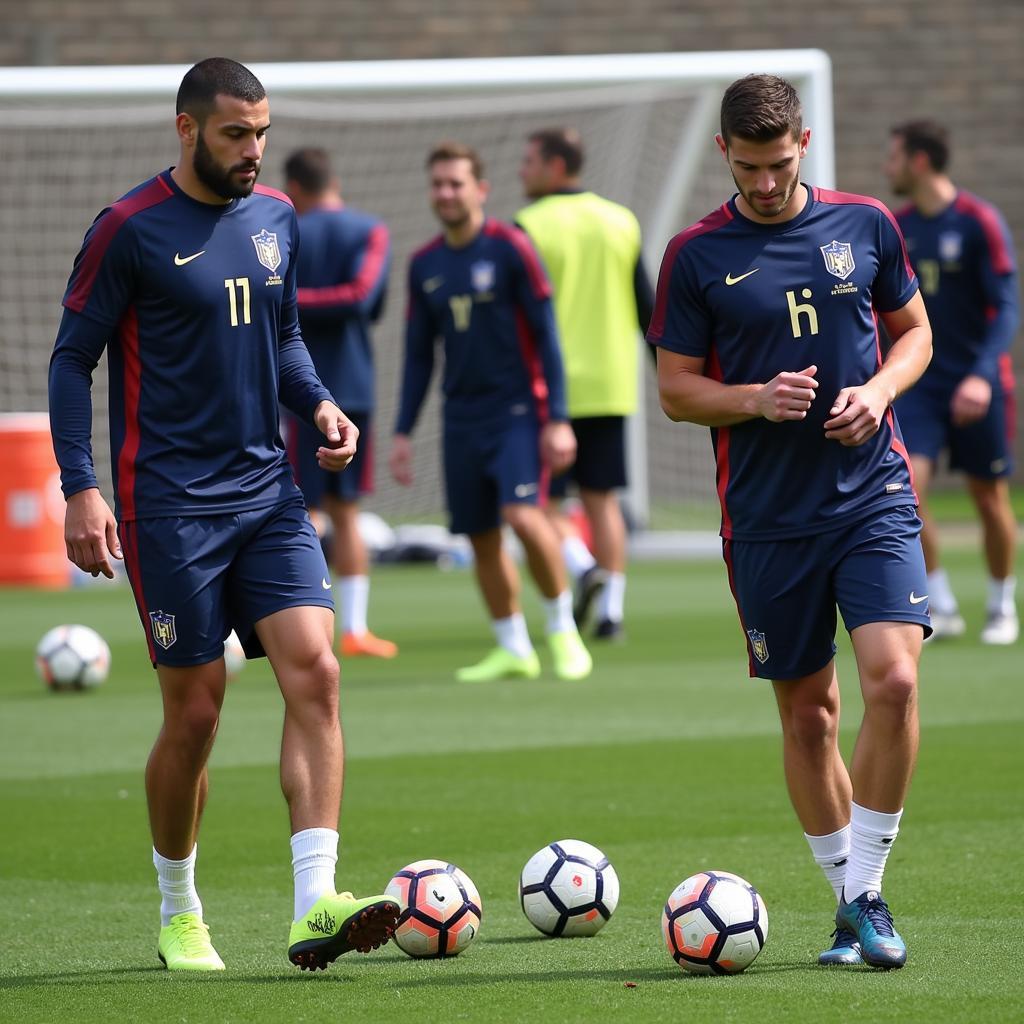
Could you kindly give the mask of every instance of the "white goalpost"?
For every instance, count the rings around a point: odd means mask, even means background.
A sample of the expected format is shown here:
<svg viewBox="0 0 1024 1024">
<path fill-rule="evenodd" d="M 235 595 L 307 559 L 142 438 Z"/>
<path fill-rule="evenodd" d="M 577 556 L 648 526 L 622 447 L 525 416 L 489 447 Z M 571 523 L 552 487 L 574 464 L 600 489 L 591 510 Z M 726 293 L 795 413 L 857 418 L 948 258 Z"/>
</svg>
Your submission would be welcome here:
<svg viewBox="0 0 1024 1024">
<path fill-rule="evenodd" d="M 797 85 L 814 138 L 803 167 L 803 179 L 826 188 L 834 186 L 831 64 L 820 50 L 745 51 L 484 59 L 250 64 L 270 95 L 272 126 L 261 182 L 280 188 L 284 158 L 297 146 L 319 144 L 331 153 L 348 202 L 380 215 L 391 227 L 394 258 L 387 309 L 375 335 L 378 375 L 377 448 L 385 448 L 393 424 L 401 360 L 406 257 L 438 231 L 426 202 L 423 162 L 430 145 L 447 136 L 472 144 L 482 153 L 493 189 L 488 213 L 510 220 L 524 203 L 516 173 L 525 135 L 533 129 L 567 123 L 580 129 L 587 152 L 583 185 L 635 210 L 643 228 L 645 266 L 654 281 L 667 240 L 720 203 L 734 188 L 713 144 L 721 92 L 731 80 L 751 72 L 779 73 Z M 0 223 L 6 256 L 0 282 L 0 413 L 46 409 L 46 367 L 60 313 L 60 298 L 83 234 L 96 212 L 139 182 L 176 161 L 172 102 L 186 66 L 0 68 L 0 124 L 5 146 L 0 168 Z M 667 423 L 658 406 L 651 360 L 640 358 L 641 409 L 629 426 L 631 488 L 623 498 L 636 524 L 667 528 L 716 524 L 711 452 L 705 429 Z M 442 518 L 437 395 L 433 394 L 416 432 L 420 481 L 411 492 L 394 487 L 380 468 L 369 507 L 391 521 Z M 108 485 L 105 368 L 95 378 L 94 454 L 103 481 Z"/>
</svg>

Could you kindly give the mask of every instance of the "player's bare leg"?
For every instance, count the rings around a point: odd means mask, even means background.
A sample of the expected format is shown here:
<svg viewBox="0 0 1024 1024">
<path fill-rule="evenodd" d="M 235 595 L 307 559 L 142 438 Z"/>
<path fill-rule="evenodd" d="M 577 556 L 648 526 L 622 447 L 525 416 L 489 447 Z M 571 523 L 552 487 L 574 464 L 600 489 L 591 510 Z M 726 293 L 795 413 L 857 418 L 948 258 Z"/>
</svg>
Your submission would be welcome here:
<svg viewBox="0 0 1024 1024">
<path fill-rule="evenodd" d="M 574 590 L 573 615 L 578 627 L 584 625 L 596 600 L 602 592 L 607 582 L 607 572 L 600 565 L 581 535 L 576 525 L 566 513 L 561 499 L 550 497 L 544 511 L 556 531 L 563 559 L 571 577 Z"/>
<path fill-rule="evenodd" d="M 1017 641 L 1019 633 L 1019 620 L 1015 602 L 1015 577 L 1014 570 L 1017 541 L 1017 526 L 1010 499 L 1009 485 L 1005 478 L 987 479 L 968 477 L 968 489 L 982 522 L 985 557 L 989 575 L 989 592 L 987 602 L 987 622 L 982 634 L 983 642 L 994 644 L 1011 644 Z"/>
<path fill-rule="evenodd" d="M 622 635 L 622 629 L 627 551 L 627 531 L 618 496 L 613 490 L 603 491 L 581 488 L 580 496 L 592 528 L 594 552 L 597 562 L 605 574 L 605 584 L 598 603 L 595 636 L 607 639 L 619 639 Z"/>
<path fill-rule="evenodd" d="M 514 563 L 504 548 L 500 527 L 469 535 L 474 554 L 474 567 L 478 585 L 492 619 L 502 619 L 520 611 L 519 600 L 519 576 Z"/>
</svg>

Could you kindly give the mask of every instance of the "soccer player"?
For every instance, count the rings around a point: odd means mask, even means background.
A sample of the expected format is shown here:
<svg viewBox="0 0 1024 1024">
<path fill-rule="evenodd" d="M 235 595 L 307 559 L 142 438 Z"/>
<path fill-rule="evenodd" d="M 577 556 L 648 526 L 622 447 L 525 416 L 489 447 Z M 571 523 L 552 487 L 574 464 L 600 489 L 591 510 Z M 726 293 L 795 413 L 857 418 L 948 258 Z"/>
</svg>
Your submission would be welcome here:
<svg viewBox="0 0 1024 1024">
<path fill-rule="evenodd" d="M 288 451 L 297 480 L 309 508 L 328 513 L 332 524 L 331 559 L 339 584 L 342 623 L 339 650 L 343 657 L 369 656 L 392 659 L 398 647 L 368 630 L 369 556 L 358 525 L 359 495 L 372 490 L 372 412 L 374 405 L 374 374 L 369 327 L 383 312 L 390 257 L 389 231 L 383 221 L 343 203 L 339 181 L 332 173 L 329 156 L 322 148 L 304 148 L 291 154 L 285 164 L 286 191 L 299 217 L 300 242 L 297 272 L 300 329 L 317 373 L 359 429 L 359 446 L 347 472 L 340 474 L 320 469 L 315 456 L 322 439 L 314 425 L 300 418 L 288 416 Z"/>
<path fill-rule="evenodd" d="M 820 957 L 821 963 L 865 963 L 884 968 L 902 966 L 907 952 L 881 894 L 883 868 L 896 835 L 918 748 L 917 669 L 923 636 L 929 629 L 926 580 L 910 466 L 890 404 L 920 376 L 930 357 L 930 328 L 898 227 L 884 206 L 875 199 L 806 186 L 798 173 L 810 140 L 796 92 L 788 82 L 770 75 L 752 75 L 734 82 L 723 95 L 719 146 L 739 193 L 668 243 L 648 339 L 658 347 L 660 401 L 670 419 L 709 425 L 717 462 L 724 558 L 748 647 L 750 675 L 771 680 L 781 719 L 785 775 L 790 796 L 815 858 L 833 887 L 838 902 L 834 945 Z M 848 770 L 838 750 L 839 690 L 834 658 L 837 603 L 851 638 L 866 710 Z M 894 341 L 883 362 L 880 356 L 876 312 Z"/>
<path fill-rule="evenodd" d="M 287 196 L 256 184 L 270 123 L 266 91 L 247 68 L 226 58 L 210 58 L 189 69 L 181 83 L 175 108 L 180 160 L 103 210 L 87 233 L 69 281 L 50 371 L 50 417 L 67 506 L 65 532 L 69 559 L 93 575 L 112 576 L 111 558 L 124 558 L 160 686 L 164 719 L 146 769 L 146 789 L 161 903 L 160 958 L 170 970 L 211 971 L 225 968 L 211 942 L 195 883 L 196 843 L 208 789 L 207 767 L 225 692 L 224 640 L 234 627 L 250 657 L 267 654 L 285 699 L 280 781 L 290 812 L 294 899 L 288 957 L 303 969 L 321 968 L 352 948 L 367 951 L 387 941 L 397 921 L 398 905 L 384 895 L 361 899 L 334 890 L 343 753 L 338 707 L 338 664 L 332 652 L 333 612 L 328 571 L 278 435 L 278 401 L 317 427 L 324 437 L 316 455 L 322 468 L 341 471 L 355 454 L 358 433 L 317 377 L 301 339 L 296 308 L 296 217 Z M 91 376 L 105 347 L 108 351 L 114 513 L 99 492 L 91 456 Z"/>
<path fill-rule="evenodd" d="M 538 504 L 545 490 L 548 472 L 566 469 L 575 455 L 575 439 L 566 417 L 563 375 L 548 282 L 535 251 L 522 231 L 483 215 L 489 189 L 478 154 L 467 146 L 448 141 L 437 146 L 427 158 L 430 201 L 444 232 L 412 256 L 408 277 L 409 305 L 401 399 L 389 462 L 396 481 L 406 486 L 413 480 L 413 451 L 410 437 L 432 376 L 435 340 L 444 341 L 444 472 L 451 531 L 470 535 L 478 581 L 498 645 L 478 663 L 458 670 L 457 679 L 469 683 L 508 677 L 536 678 L 541 669 L 520 608 L 518 572 L 502 543 L 501 523 L 508 523 L 523 544 L 531 573 L 543 597 L 549 645 L 557 677 L 578 680 L 590 674 L 592 663 L 573 620 L 572 600 L 555 530 Z"/>
<path fill-rule="evenodd" d="M 934 636 L 960 636 L 966 628 L 940 560 L 938 531 L 928 511 L 926 497 L 941 450 L 949 449 L 950 465 L 966 473 L 968 490 L 981 518 L 989 580 L 986 623 L 980 637 L 985 644 L 1012 644 L 1019 638 L 1014 569 L 1017 529 L 1007 484 L 1013 469 L 1014 380 L 1009 352 L 1019 321 L 1016 269 L 1012 243 L 1004 219 L 991 204 L 955 186 L 948 175 L 949 147 L 946 130 L 933 122 L 917 121 L 893 127 L 884 170 L 895 193 L 912 201 L 896 213 L 935 333 L 935 357 L 919 383 L 895 405 L 912 460 L 924 527 L 922 533 Z"/>
<path fill-rule="evenodd" d="M 626 559 L 626 528 L 615 489 L 626 486 L 625 418 L 637 411 L 637 329 L 647 332 L 654 295 L 642 262 L 640 227 L 632 211 L 581 187 L 584 148 L 578 132 L 567 127 L 534 131 L 528 136 L 518 172 L 526 195 L 532 201 L 515 218 L 536 246 L 550 275 L 565 370 L 568 408 L 579 451 L 571 470 L 552 479 L 550 511 L 558 529 L 566 564 L 576 583 L 575 617 L 581 625 L 597 597 L 595 638 L 622 639 Z M 559 507 L 570 477 L 575 481 L 592 530 L 593 555 Z"/>
</svg>

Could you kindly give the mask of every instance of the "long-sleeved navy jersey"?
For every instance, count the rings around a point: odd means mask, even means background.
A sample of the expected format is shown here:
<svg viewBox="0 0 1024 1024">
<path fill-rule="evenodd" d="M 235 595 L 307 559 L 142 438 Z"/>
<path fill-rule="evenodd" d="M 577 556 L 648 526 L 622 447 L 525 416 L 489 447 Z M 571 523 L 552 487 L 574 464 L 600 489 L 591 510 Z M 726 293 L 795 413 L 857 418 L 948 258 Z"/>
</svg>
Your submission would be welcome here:
<svg viewBox="0 0 1024 1024">
<path fill-rule="evenodd" d="M 258 185 L 251 196 L 222 205 L 204 204 L 186 195 L 164 171 L 101 212 L 86 235 L 63 299 L 65 310 L 50 366 L 50 417 L 65 496 L 96 485 L 91 453 L 91 375 L 105 347 L 108 351 L 110 387 L 110 436 L 115 488 L 115 510 L 119 520 L 232 512 L 272 505 L 297 493 L 278 430 L 279 401 L 307 420 L 329 393 L 317 377 L 299 331 L 295 276 L 297 225 L 293 207 L 285 195 Z"/>
</svg>

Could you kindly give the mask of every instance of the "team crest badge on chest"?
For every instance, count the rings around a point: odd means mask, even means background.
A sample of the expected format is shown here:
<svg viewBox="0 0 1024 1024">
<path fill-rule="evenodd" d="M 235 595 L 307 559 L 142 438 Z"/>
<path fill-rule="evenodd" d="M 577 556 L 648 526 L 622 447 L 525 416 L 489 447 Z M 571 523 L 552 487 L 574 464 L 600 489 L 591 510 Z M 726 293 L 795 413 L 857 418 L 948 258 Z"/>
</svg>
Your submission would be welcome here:
<svg viewBox="0 0 1024 1024">
<path fill-rule="evenodd" d="M 947 232 L 939 235 L 938 244 L 939 255 L 941 260 L 948 263 L 957 261 L 960 259 L 962 247 L 962 236 L 957 232 Z"/>
<path fill-rule="evenodd" d="M 829 244 L 820 247 L 827 271 L 841 280 L 846 280 L 855 269 L 856 265 L 853 256 L 851 243 L 832 240 Z"/>
<path fill-rule="evenodd" d="M 264 227 L 257 235 L 251 236 L 259 262 L 273 274 L 280 265 L 282 260 L 276 233 L 267 231 Z"/>
<path fill-rule="evenodd" d="M 151 629 L 154 641 L 167 651 L 177 640 L 175 621 L 175 615 L 166 613 L 161 610 L 148 613 L 151 620 Z"/>
<path fill-rule="evenodd" d="M 749 638 L 752 652 L 759 662 L 763 664 L 767 661 L 769 654 L 767 646 L 765 634 L 755 629 L 749 629 L 746 631 Z"/>
<path fill-rule="evenodd" d="M 488 292 L 493 288 L 495 281 L 495 264 L 491 261 L 481 260 L 470 266 L 472 288 L 479 293 Z"/>
</svg>

